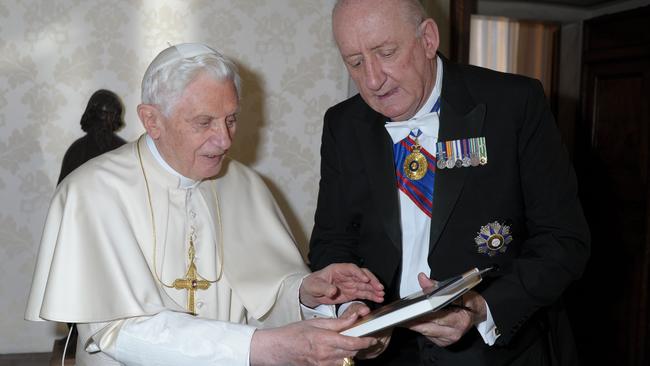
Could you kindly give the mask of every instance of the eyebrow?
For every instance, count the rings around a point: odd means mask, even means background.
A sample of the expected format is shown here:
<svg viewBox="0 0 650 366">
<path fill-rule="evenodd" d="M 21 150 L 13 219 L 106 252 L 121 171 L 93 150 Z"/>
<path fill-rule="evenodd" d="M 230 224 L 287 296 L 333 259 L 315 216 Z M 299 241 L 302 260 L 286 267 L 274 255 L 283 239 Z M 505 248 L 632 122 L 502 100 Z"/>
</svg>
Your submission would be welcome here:
<svg viewBox="0 0 650 366">
<path fill-rule="evenodd" d="M 210 114 L 202 113 L 195 116 L 188 119 L 188 120 L 193 121 L 202 118 L 211 118 L 209 119 L 219 118 L 218 116 L 216 117 Z M 233 112 L 225 114 L 224 117 L 228 118 L 227 117 L 239 114 L 241 111 L 241 105 L 238 105 L 236 109 Z"/>
<path fill-rule="evenodd" d="M 371 48 L 370 47 L 370 51 L 376 51 L 381 48 L 385 47 L 391 42 L 389 41 L 384 41 L 384 42 L 378 45 Z M 343 58 L 348 59 L 348 58 L 360 55 L 362 55 L 362 52 L 357 52 L 359 53 L 355 53 L 347 55 L 343 55 Z"/>
</svg>

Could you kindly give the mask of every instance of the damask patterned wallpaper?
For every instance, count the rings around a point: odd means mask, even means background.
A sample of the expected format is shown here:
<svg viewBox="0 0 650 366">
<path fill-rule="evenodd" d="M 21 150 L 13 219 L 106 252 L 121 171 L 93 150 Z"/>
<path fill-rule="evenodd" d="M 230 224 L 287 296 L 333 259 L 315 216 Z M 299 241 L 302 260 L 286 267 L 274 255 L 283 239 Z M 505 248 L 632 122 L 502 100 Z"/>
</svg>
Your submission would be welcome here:
<svg viewBox="0 0 650 366">
<path fill-rule="evenodd" d="M 56 332 L 52 324 L 25 322 L 23 315 L 45 214 L 56 183 L 63 154 L 71 142 L 83 135 L 78 122 L 90 95 L 99 88 L 111 89 L 121 96 L 126 107 L 126 126 L 119 134 L 127 140 L 136 139 L 143 131 L 134 109 L 139 101 L 140 81 L 148 62 L 169 43 L 193 41 L 204 42 L 222 50 L 240 65 L 244 83 L 242 110 L 236 142 L 231 155 L 254 168 L 263 175 L 282 207 L 303 252 L 311 229 L 319 174 L 319 151 L 322 116 L 327 107 L 344 98 L 347 90 L 347 76 L 331 38 L 329 17 L 334 0 L 52 0 L 7 0 L 0 3 L 0 279 L 0 353 L 50 351 Z"/>
</svg>

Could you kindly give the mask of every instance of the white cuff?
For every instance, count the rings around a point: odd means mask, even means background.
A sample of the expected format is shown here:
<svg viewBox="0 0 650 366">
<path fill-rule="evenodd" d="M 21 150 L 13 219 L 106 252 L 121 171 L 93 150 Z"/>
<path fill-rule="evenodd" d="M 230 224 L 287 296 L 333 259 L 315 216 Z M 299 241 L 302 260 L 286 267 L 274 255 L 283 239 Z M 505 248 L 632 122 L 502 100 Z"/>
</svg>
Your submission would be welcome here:
<svg viewBox="0 0 650 366">
<path fill-rule="evenodd" d="M 335 305 L 329 305 L 321 304 L 314 308 L 307 307 L 307 306 L 301 303 L 300 305 L 303 319 L 322 318 L 332 318 L 336 317 L 335 312 Z"/>
<path fill-rule="evenodd" d="M 345 303 L 344 303 L 339 306 L 337 314 L 339 317 L 353 304 L 358 303 L 364 304 L 363 302 L 359 301 L 353 301 Z"/>
<path fill-rule="evenodd" d="M 486 320 L 476 325 L 476 328 L 487 345 L 492 346 L 496 341 L 500 334 L 491 314 L 487 301 L 485 304 L 487 316 Z"/>
<path fill-rule="evenodd" d="M 315 318 L 332 318 L 336 317 L 335 313 L 336 311 L 334 305 L 329 305 L 321 304 L 315 307 L 316 308 L 311 308 L 303 304 L 299 299 L 301 311 L 302 318 L 303 320 Z M 304 280 L 309 274 L 302 276 L 299 288 L 301 287 Z M 298 289 L 298 297 L 300 296 Z"/>
<path fill-rule="evenodd" d="M 133 318 L 125 321 L 120 330 L 114 346 L 101 350 L 125 365 L 219 365 L 249 366 L 250 345 L 255 328 L 251 326 L 221 321 L 198 318 L 188 314 L 169 311 L 164 311 L 154 316 L 143 318 Z"/>
</svg>

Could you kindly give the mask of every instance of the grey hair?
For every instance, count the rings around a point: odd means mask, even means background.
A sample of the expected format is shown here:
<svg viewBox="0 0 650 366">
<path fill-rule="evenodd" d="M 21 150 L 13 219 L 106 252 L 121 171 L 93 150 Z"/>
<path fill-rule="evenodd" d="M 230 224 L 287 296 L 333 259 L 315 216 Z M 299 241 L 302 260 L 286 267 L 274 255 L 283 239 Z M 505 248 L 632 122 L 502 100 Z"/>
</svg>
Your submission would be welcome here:
<svg viewBox="0 0 650 366">
<path fill-rule="evenodd" d="M 206 73 L 216 80 L 222 81 L 229 80 L 234 83 L 239 98 L 241 94 L 241 80 L 236 65 L 226 57 L 216 51 L 212 53 L 208 53 L 186 58 L 182 58 L 163 65 L 158 68 L 148 68 L 143 78 L 141 95 L 142 103 L 157 106 L 166 118 L 170 116 L 180 97 L 188 85 L 200 75 Z"/>
<path fill-rule="evenodd" d="M 402 14 L 406 21 L 412 24 L 416 29 L 416 36 L 419 37 L 421 36 L 421 31 L 419 26 L 424 20 L 428 18 L 425 8 L 419 0 L 398 0 L 400 3 L 400 7 L 402 11 Z M 332 11 L 332 19 L 339 8 L 346 3 L 352 2 L 355 0 L 337 0 Z"/>
</svg>

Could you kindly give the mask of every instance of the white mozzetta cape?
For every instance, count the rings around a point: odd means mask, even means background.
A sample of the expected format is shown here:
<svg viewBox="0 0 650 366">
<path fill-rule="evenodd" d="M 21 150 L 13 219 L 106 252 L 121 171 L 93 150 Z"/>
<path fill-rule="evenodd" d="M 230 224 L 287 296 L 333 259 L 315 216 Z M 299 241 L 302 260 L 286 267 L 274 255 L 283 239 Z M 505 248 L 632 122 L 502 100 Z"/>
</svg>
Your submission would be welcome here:
<svg viewBox="0 0 650 366">
<path fill-rule="evenodd" d="M 187 189 L 178 188 L 180 180 L 163 169 L 150 152 L 144 138 L 92 160 L 69 175 L 57 188 L 47 216 L 26 313 L 26 320 L 47 320 L 77 323 L 95 323 L 156 314 L 164 310 L 185 311 L 187 291 L 163 288 L 153 273 L 153 230 L 144 179 L 138 158 L 137 148 L 139 144 L 151 192 L 157 239 L 157 259 L 158 273 L 168 285 L 175 278 L 184 276 L 187 265 L 187 240 L 185 232 Z M 193 192 L 201 195 L 199 212 L 209 213 L 215 243 L 219 233 L 213 185 L 219 197 L 223 235 L 224 271 L 222 280 L 197 294 L 213 305 L 198 311 L 200 317 L 235 322 L 274 326 L 301 319 L 297 289 L 302 277 L 308 273 L 282 215 L 267 188 L 257 174 L 235 161 L 226 159 L 217 179 L 202 181 Z M 197 250 L 199 274 L 214 280 L 218 271 L 216 245 L 203 244 Z"/>
</svg>

